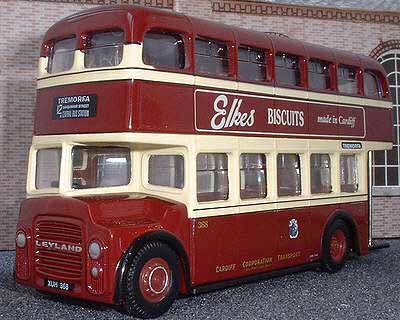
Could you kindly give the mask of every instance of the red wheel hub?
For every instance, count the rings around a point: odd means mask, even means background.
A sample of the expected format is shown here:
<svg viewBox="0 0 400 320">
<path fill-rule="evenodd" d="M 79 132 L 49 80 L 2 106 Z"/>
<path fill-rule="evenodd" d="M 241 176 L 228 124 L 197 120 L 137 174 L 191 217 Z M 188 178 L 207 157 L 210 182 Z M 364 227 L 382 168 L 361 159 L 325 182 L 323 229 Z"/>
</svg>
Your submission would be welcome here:
<svg viewBox="0 0 400 320">
<path fill-rule="evenodd" d="M 152 303 L 157 303 L 163 300 L 168 294 L 172 285 L 172 273 L 170 268 L 168 264 L 164 259 L 160 258 L 152 258 L 144 265 L 140 273 L 139 278 L 139 286 L 142 296 L 148 301 Z"/>
<path fill-rule="evenodd" d="M 340 229 L 337 229 L 333 234 L 330 241 L 330 255 L 332 259 L 335 263 L 340 263 L 343 259 L 346 253 L 347 249 L 347 245 L 346 236 L 344 232 Z"/>
</svg>

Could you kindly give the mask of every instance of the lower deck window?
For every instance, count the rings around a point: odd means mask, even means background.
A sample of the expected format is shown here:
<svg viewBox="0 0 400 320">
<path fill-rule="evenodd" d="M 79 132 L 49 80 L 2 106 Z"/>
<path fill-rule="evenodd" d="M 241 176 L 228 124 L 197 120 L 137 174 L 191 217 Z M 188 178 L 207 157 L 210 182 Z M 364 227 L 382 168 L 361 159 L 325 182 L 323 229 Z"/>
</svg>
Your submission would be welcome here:
<svg viewBox="0 0 400 320">
<path fill-rule="evenodd" d="M 299 154 L 290 154 L 278 154 L 277 159 L 277 168 L 278 190 L 278 196 L 295 196 L 301 194 L 301 177 L 300 162 L 300 158 Z"/>
<path fill-rule="evenodd" d="M 340 174 L 341 188 L 341 192 L 357 192 L 359 187 L 358 180 L 357 160 L 356 155 L 340 155 Z"/>
<path fill-rule="evenodd" d="M 241 199 L 265 198 L 267 193 L 266 182 L 266 158 L 264 154 L 252 154 L 248 153 L 240 155 L 240 195 Z"/>
<path fill-rule="evenodd" d="M 227 154 L 221 153 L 199 153 L 196 161 L 197 169 L 197 200 L 200 202 L 220 200 L 227 200 L 229 193 L 228 170 L 228 158 Z"/>
<path fill-rule="evenodd" d="M 310 159 L 311 165 L 311 194 L 325 193 L 329 193 L 332 191 L 331 180 L 331 163 L 329 154 L 312 154 Z"/>
<path fill-rule="evenodd" d="M 84 189 L 102 187 L 106 187 L 121 186 L 129 184 L 131 176 L 131 166 L 130 149 L 122 147 L 74 147 L 72 153 L 73 170 L 72 181 L 72 188 L 77 189 Z"/>
<path fill-rule="evenodd" d="M 182 189 L 184 185 L 184 160 L 183 156 L 179 155 L 151 155 L 149 159 L 148 174 L 148 183 L 153 185 L 170 187 Z"/>
<path fill-rule="evenodd" d="M 37 151 L 36 160 L 36 178 L 35 185 L 36 189 L 59 188 L 60 171 L 61 155 L 62 151 L 61 148 L 49 148 L 47 149 L 42 149 Z"/>
</svg>

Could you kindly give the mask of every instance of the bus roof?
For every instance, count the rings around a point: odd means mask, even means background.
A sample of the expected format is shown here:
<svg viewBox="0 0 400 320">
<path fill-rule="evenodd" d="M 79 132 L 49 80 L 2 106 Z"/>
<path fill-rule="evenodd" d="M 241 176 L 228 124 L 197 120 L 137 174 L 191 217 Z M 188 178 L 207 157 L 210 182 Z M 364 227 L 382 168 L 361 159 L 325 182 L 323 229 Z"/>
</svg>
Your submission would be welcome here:
<svg viewBox="0 0 400 320">
<path fill-rule="evenodd" d="M 83 40 L 86 34 L 96 31 L 115 29 L 123 29 L 125 37 L 125 43 L 142 43 L 145 32 L 150 29 L 167 28 L 172 31 L 187 33 L 192 36 L 209 37 L 230 42 L 236 41 L 244 44 L 273 49 L 277 52 L 281 50 L 307 58 L 311 57 L 334 62 L 339 61 L 343 64 L 357 66 L 384 72 L 382 66 L 373 59 L 367 56 L 314 44 L 289 38 L 227 25 L 216 22 L 184 15 L 180 13 L 133 5 L 116 5 L 114 6 L 98 7 L 86 10 L 67 17 L 56 23 L 49 29 L 45 35 L 43 43 L 47 44 L 55 40 L 65 38 L 75 34 L 79 40 L 78 48 L 83 49 Z"/>
</svg>

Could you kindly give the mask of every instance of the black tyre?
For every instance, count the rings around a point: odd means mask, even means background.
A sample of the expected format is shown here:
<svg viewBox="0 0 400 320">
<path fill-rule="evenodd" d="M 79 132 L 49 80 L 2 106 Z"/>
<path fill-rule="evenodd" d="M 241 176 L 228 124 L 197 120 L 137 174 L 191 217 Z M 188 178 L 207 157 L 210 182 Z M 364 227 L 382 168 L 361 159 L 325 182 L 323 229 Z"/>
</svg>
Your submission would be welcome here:
<svg viewBox="0 0 400 320">
<path fill-rule="evenodd" d="M 142 318 L 154 318 L 159 316 L 168 311 L 176 298 L 179 290 L 180 273 L 178 257 L 174 251 L 167 245 L 156 241 L 145 244 L 137 253 L 129 264 L 126 276 L 123 285 L 123 296 L 122 298 L 124 311 L 130 315 Z"/>
<path fill-rule="evenodd" d="M 329 225 L 326 230 L 323 238 L 322 259 L 322 269 L 327 272 L 334 273 L 340 270 L 344 265 L 348 257 L 351 245 L 351 237 L 349 229 L 346 223 L 342 220 L 338 219 Z"/>
</svg>

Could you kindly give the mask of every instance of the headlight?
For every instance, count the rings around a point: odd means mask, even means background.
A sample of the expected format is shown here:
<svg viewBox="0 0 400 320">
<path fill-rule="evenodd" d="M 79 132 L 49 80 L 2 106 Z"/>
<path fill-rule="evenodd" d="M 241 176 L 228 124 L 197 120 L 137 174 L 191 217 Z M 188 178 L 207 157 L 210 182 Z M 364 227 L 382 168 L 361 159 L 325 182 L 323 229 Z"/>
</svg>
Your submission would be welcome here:
<svg viewBox="0 0 400 320">
<path fill-rule="evenodd" d="M 17 234 L 16 239 L 16 245 L 20 248 L 24 248 L 26 244 L 26 236 L 24 232 L 23 231 L 19 231 Z"/>
<path fill-rule="evenodd" d="M 101 245 L 96 241 L 92 241 L 89 246 L 89 254 L 90 258 L 95 260 L 99 258 L 101 254 Z"/>
</svg>

